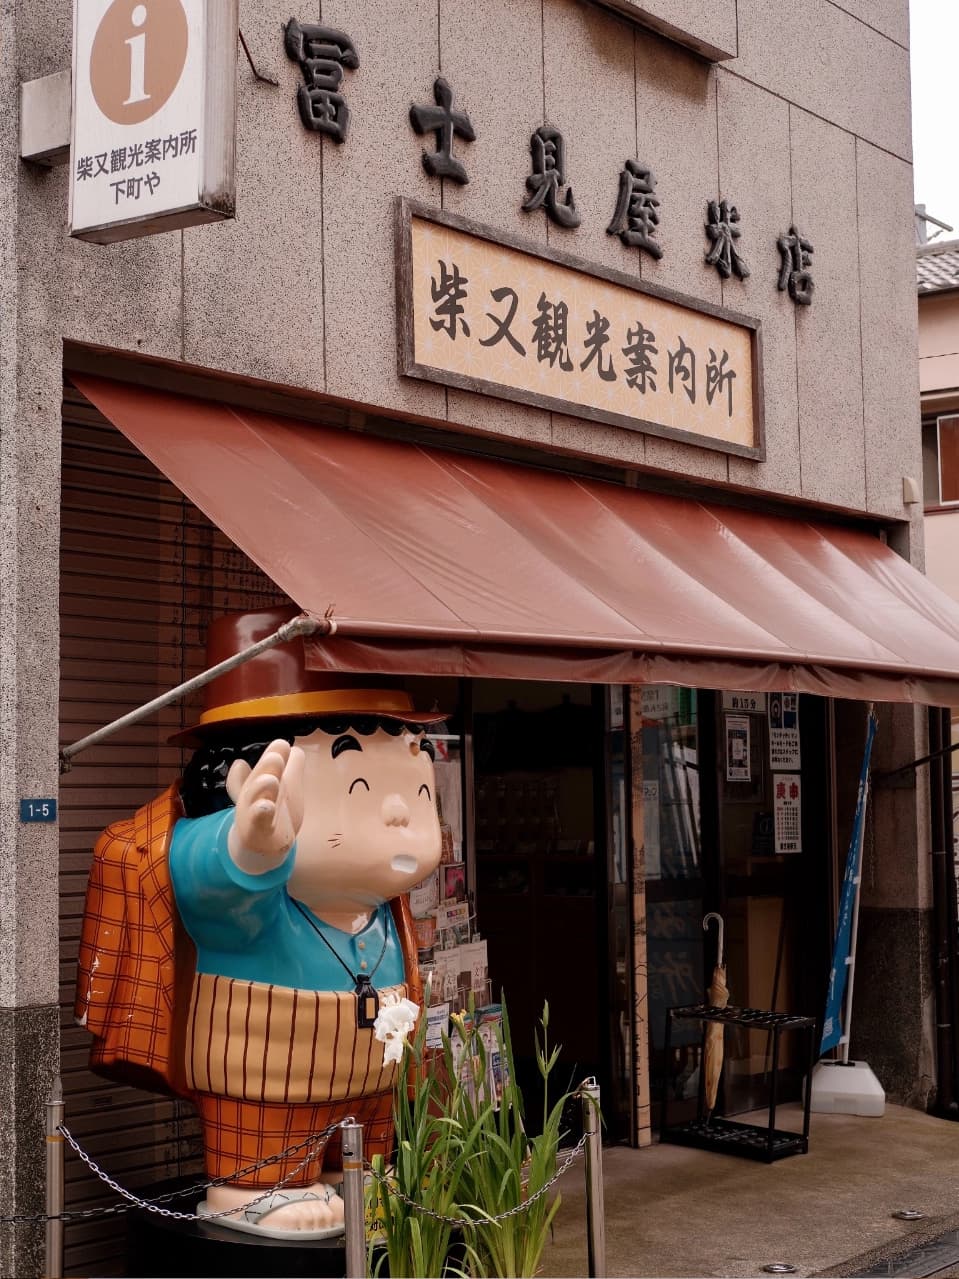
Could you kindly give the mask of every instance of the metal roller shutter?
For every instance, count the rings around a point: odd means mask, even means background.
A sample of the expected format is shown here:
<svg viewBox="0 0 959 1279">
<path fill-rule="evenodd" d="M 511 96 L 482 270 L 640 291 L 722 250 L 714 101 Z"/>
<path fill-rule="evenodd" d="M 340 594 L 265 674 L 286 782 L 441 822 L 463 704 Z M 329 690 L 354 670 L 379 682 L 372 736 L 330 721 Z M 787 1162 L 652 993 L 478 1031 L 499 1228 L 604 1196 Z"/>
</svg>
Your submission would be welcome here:
<svg viewBox="0 0 959 1279">
<path fill-rule="evenodd" d="M 217 613 L 269 606 L 286 597 L 160 473 L 74 389 L 65 386 L 63 409 L 61 567 L 61 743 L 70 743 L 203 669 L 206 623 Z M 101 829 L 148 801 L 179 774 L 182 752 L 166 745 L 167 738 L 189 718 L 190 707 L 176 705 L 80 755 L 60 786 L 61 1053 L 67 1124 L 85 1149 L 121 1184 L 134 1190 L 201 1169 L 198 1130 L 191 1106 L 100 1079 L 86 1068 L 91 1037 L 73 1021 L 76 954 L 92 845 Z M 67 1225 L 65 1275 L 122 1275 L 126 1230 L 123 1215 Z M 92 1208 L 113 1198 L 69 1150 L 66 1168 L 66 1209 Z"/>
</svg>

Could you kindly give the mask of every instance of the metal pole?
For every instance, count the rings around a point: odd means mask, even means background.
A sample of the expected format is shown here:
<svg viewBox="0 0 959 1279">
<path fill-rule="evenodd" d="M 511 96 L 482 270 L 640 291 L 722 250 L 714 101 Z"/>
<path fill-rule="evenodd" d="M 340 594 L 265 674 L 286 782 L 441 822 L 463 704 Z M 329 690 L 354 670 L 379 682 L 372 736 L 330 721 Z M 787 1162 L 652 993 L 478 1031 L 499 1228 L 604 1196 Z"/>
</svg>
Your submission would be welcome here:
<svg viewBox="0 0 959 1279">
<path fill-rule="evenodd" d="M 344 1212 L 346 1259 L 346 1279 L 364 1279 L 367 1274 L 367 1252 L 366 1245 L 362 1126 L 349 1118 L 341 1125 Z"/>
<path fill-rule="evenodd" d="M 843 1032 L 841 1042 L 841 1059 L 844 1064 L 848 1064 L 850 1056 L 851 1029 L 861 895 L 861 883 L 863 868 L 863 855 L 870 783 L 870 775 L 867 767 L 863 781 L 863 817 L 859 832 L 857 855 L 857 867 L 854 880 L 855 886 L 850 947 L 850 953 L 846 960 L 848 971 L 843 1022 Z M 871 723 L 875 716 L 874 703 L 868 703 L 867 720 Z M 867 728 L 867 742 L 870 740 Z"/>
<path fill-rule="evenodd" d="M 606 1241 L 602 1160 L 600 1090 L 595 1078 L 588 1078 L 579 1088 L 583 1109 L 583 1127 L 588 1139 L 586 1146 L 586 1176 L 588 1273 L 591 1279 L 606 1279 Z"/>
<path fill-rule="evenodd" d="M 134 710 L 61 750 L 60 755 L 60 773 L 68 771 L 71 759 L 80 752 L 104 740 L 118 731 L 147 717 L 154 712 L 196 691 L 220 676 L 279 644 L 288 642 L 296 638 L 317 633 L 332 634 L 336 632 L 336 624 L 331 617 L 320 621 L 303 614 L 286 623 L 271 635 Z"/>
<path fill-rule="evenodd" d="M 46 1215 L 45 1273 L 47 1279 L 63 1279 L 63 1221 L 59 1218 L 64 1209 L 64 1140 L 58 1130 L 64 1119 L 64 1104 L 61 1080 L 58 1075 L 54 1080 L 51 1093 L 46 1105 Z"/>
</svg>

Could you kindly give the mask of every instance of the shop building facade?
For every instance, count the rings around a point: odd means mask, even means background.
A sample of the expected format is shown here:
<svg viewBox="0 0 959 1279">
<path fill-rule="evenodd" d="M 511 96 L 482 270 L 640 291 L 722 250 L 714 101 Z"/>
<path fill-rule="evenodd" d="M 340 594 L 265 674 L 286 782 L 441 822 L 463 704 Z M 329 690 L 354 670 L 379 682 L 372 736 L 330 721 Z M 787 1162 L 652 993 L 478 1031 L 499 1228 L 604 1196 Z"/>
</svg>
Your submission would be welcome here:
<svg viewBox="0 0 959 1279">
<path fill-rule="evenodd" d="M 100 246 L 67 235 L 68 185 L 95 180 L 132 219 L 166 160 L 116 146 L 52 168 L 21 162 L 16 112 L 4 114 L 0 435 L 2 515 L 0 974 L 7 1206 L 20 1213 L 42 1206 L 44 1102 L 58 1070 L 65 1080 L 68 1125 L 121 1181 L 140 1186 L 194 1170 L 196 1150 L 190 1107 L 96 1081 L 86 1070 L 86 1034 L 71 1022 L 73 968 L 89 851 L 99 830 L 157 793 L 183 765 L 167 740 L 190 712 L 177 705 L 82 755 L 61 779 L 57 750 L 199 670 L 212 616 L 290 601 L 344 624 L 317 648 L 317 662 L 411 677 L 450 714 L 461 781 L 463 857 L 493 980 L 505 983 L 515 1020 L 572 997 L 589 1015 L 565 1018 L 569 1063 L 603 1076 L 617 1137 L 646 1144 L 663 1087 L 681 1104 L 698 1064 L 689 1044 L 662 1059 L 664 1009 L 696 998 L 703 973 L 702 911 L 728 909 L 737 1001 L 819 1014 L 838 879 L 854 807 L 867 700 L 882 703 L 876 769 L 899 767 L 927 750 L 925 702 L 946 703 L 959 669 L 956 619 L 906 571 L 923 567 L 916 400 L 907 5 L 802 0 L 798 12 L 762 3 L 411 0 L 390 13 L 326 0 L 304 12 L 243 0 L 238 17 L 247 51 L 236 58 L 236 219 Z M 875 789 L 864 886 L 855 1042 L 895 1099 L 923 1107 L 936 1090 L 928 784 L 922 771 Z M 5 98 L 69 65 L 73 13 L 67 0 L 6 14 L 0 40 Z M 69 1227 L 66 1273 L 120 1271 L 123 1239 L 100 1224 Z M 3 1273 L 41 1273 L 42 1229 L 4 1232 Z M 754 1102 L 765 1052 L 744 1041 L 730 1075 L 730 1109 Z M 317 90 L 306 25 L 321 24 L 336 90 Z M 58 798 L 59 823 L 20 821 L 20 799 Z M 780 778 L 798 790 L 792 851 L 776 803 Z M 98 1201 L 80 1166 L 67 1166 L 71 1206 Z M 802 748 L 775 761 L 787 726 Z"/>
</svg>

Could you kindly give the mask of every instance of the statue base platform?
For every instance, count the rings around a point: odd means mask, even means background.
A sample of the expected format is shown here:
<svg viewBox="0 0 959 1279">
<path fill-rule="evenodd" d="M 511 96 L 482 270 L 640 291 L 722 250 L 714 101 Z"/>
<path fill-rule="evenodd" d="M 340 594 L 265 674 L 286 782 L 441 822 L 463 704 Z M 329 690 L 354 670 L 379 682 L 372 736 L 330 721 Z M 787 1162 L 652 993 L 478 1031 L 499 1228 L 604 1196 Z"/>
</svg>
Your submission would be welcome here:
<svg viewBox="0 0 959 1279">
<path fill-rule="evenodd" d="M 324 1279 L 345 1274 L 345 1252 L 343 1235 L 315 1240 L 276 1239 L 226 1227 L 198 1216 L 187 1221 L 171 1219 L 136 1208 L 127 1212 L 127 1277 L 131 1279 L 190 1279 L 200 1274 L 206 1279 L 258 1279 L 267 1274 L 273 1279 Z M 204 1193 L 199 1183 L 194 1192 L 168 1206 L 181 1212 L 194 1212 Z M 156 1184 L 149 1191 L 150 1198 L 190 1185 L 189 1179 Z"/>
</svg>

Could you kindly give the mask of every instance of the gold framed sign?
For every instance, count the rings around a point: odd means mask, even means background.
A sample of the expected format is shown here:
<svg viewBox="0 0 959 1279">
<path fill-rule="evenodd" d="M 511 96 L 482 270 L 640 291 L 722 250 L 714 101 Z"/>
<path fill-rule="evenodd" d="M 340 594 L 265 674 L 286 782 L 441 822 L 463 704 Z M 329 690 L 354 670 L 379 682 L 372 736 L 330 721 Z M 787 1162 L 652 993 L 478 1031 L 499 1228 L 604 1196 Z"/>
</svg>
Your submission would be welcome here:
<svg viewBox="0 0 959 1279">
<path fill-rule="evenodd" d="M 401 374 L 755 459 L 764 459 L 760 322 L 534 244 L 401 198 L 397 205 L 398 362 Z"/>
</svg>

